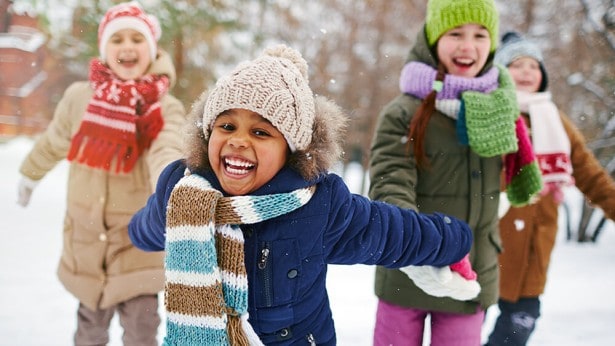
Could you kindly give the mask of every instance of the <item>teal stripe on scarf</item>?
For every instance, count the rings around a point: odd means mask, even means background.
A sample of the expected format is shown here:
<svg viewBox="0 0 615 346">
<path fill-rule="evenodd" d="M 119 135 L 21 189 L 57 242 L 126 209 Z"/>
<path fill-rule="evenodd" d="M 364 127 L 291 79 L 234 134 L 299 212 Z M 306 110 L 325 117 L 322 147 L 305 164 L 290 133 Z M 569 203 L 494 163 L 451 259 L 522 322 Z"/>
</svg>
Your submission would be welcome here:
<svg viewBox="0 0 615 346">
<path fill-rule="evenodd" d="M 199 340 L 203 342 L 203 345 L 229 345 L 229 341 L 225 329 L 217 329 L 195 326 L 179 325 L 169 321 L 167 324 L 167 334 L 164 339 L 163 346 L 195 346 L 194 340 Z"/>
<path fill-rule="evenodd" d="M 232 203 L 235 208 L 241 207 L 250 208 L 253 213 L 245 212 L 241 216 L 241 218 L 244 223 L 259 222 L 263 220 L 267 220 L 273 218 L 286 214 L 297 209 L 305 204 L 305 201 L 301 200 L 296 191 L 291 192 L 293 193 L 283 193 L 260 196 L 243 196 L 235 197 L 236 200 Z"/>
<path fill-rule="evenodd" d="M 229 307 L 233 307 L 238 313 L 242 314 L 247 312 L 248 300 L 247 290 L 240 289 L 231 285 L 223 283 L 223 290 L 225 298 L 226 303 Z"/>
<path fill-rule="evenodd" d="M 166 245 L 166 254 L 165 262 L 166 270 L 201 273 L 202 274 L 210 274 L 213 272 L 212 268 L 217 266 L 217 259 L 214 242 L 204 242 L 189 240 L 180 240 L 182 241 L 168 242 Z"/>
<path fill-rule="evenodd" d="M 460 103 L 460 108 L 457 119 L 456 124 L 456 131 L 459 142 L 464 145 L 469 145 L 469 141 L 467 129 L 466 125 L 465 104 L 462 99 Z"/>
</svg>

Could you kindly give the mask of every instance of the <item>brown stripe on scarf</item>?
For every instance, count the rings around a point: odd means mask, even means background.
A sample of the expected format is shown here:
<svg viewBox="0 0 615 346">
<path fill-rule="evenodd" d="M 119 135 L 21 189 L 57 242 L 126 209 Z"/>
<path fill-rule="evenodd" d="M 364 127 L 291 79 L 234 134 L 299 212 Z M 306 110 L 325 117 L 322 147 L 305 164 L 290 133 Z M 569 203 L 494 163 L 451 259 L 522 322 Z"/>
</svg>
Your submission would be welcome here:
<svg viewBox="0 0 615 346">
<path fill-rule="evenodd" d="M 197 316 L 211 316 L 221 318 L 226 308 L 224 304 L 220 305 L 225 301 L 221 298 L 220 300 L 211 300 L 201 299 L 204 297 L 211 297 L 218 296 L 222 291 L 222 284 L 219 282 L 212 286 L 191 286 L 180 284 L 168 283 L 165 291 L 165 302 L 167 311 Z M 166 294 L 169 290 L 175 294 Z"/>
<path fill-rule="evenodd" d="M 243 243 L 222 234 L 216 232 L 216 253 L 225 253 L 225 256 L 218 256 L 218 265 L 220 269 L 238 275 L 247 275 L 246 269 L 244 265 L 237 265 L 244 263 L 244 254 Z"/>
<path fill-rule="evenodd" d="M 167 211 L 167 227 L 176 227 L 186 225 L 200 226 L 210 222 L 211 214 L 203 209 L 206 206 L 210 206 L 215 209 L 216 203 L 211 203 L 221 196 L 220 192 L 214 190 L 208 191 L 207 195 L 210 201 L 205 201 L 201 198 L 205 195 L 199 188 L 185 185 L 176 186 L 173 193 L 173 197 L 175 201 L 173 205 L 181 206 L 181 208 L 169 208 Z"/>
<path fill-rule="evenodd" d="M 215 220 L 217 225 L 226 224 L 242 224 L 240 216 L 237 213 L 231 202 L 231 198 L 221 198 L 217 205 L 216 210 Z"/>
</svg>

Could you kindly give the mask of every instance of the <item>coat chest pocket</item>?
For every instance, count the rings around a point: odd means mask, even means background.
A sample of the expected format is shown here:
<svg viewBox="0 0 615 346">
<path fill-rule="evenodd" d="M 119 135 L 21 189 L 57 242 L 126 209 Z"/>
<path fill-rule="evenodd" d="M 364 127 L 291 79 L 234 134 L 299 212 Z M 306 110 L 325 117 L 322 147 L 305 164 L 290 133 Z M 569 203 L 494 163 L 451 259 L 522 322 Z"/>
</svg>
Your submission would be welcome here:
<svg viewBox="0 0 615 346">
<path fill-rule="evenodd" d="M 255 288 L 256 308 L 268 308 L 293 302 L 297 294 L 298 282 L 302 275 L 299 247 L 296 239 L 284 239 L 286 240 L 266 241 L 260 243 L 256 261 L 257 271 L 257 284 Z"/>
</svg>

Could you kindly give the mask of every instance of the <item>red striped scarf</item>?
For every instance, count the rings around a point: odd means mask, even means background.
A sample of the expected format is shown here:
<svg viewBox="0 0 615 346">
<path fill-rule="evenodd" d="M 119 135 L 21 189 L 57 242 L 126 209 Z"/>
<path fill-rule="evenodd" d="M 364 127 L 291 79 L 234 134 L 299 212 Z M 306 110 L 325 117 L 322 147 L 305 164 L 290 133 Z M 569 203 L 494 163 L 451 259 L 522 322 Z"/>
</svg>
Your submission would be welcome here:
<svg viewBox="0 0 615 346">
<path fill-rule="evenodd" d="M 93 59 L 90 64 L 89 80 L 94 92 L 93 96 L 88 105 L 77 133 L 73 136 L 67 158 L 94 168 L 110 170 L 113 160 L 116 160 L 115 172 L 130 172 L 141 155 L 151 144 L 163 127 L 163 121 L 159 99 L 169 90 L 169 80 L 167 76 L 148 74 L 136 80 L 122 81 L 106 66 L 98 59 Z"/>
</svg>

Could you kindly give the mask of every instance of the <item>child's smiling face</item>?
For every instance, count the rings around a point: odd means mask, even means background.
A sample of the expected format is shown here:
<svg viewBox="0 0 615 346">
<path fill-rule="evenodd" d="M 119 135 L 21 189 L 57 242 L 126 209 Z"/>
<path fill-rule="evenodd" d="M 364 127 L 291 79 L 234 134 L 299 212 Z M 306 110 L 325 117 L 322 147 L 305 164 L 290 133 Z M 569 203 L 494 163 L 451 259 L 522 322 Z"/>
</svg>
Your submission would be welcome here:
<svg viewBox="0 0 615 346">
<path fill-rule="evenodd" d="M 246 195 L 258 189 L 274 177 L 286 163 L 289 153 L 289 148 L 283 134 L 267 120 L 257 113 L 243 109 L 231 109 L 220 114 L 214 122 L 209 139 L 208 150 L 209 162 L 224 191 L 231 195 Z"/>
<path fill-rule="evenodd" d="M 145 37 L 139 32 L 132 29 L 122 29 L 113 34 L 105 45 L 105 49 L 106 63 L 115 74 L 122 80 L 131 80 L 139 78 L 143 76 L 147 70 L 151 62 L 150 53 L 150 49 Z"/>
<path fill-rule="evenodd" d="M 522 57 L 509 64 L 508 69 L 516 85 L 516 89 L 522 91 L 533 93 L 539 91 L 542 81 L 542 72 L 540 68 L 540 63 L 536 60 L 530 57 Z"/>
<path fill-rule="evenodd" d="M 452 75 L 470 78 L 476 77 L 485 65 L 490 53 L 491 41 L 489 31 L 483 26 L 476 24 L 466 24 L 447 31 L 438 39 L 437 46 L 437 53 L 439 61 L 443 64 L 447 72 Z"/>
</svg>

